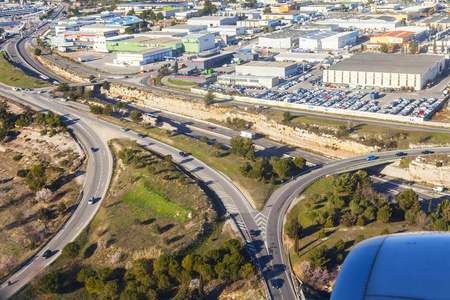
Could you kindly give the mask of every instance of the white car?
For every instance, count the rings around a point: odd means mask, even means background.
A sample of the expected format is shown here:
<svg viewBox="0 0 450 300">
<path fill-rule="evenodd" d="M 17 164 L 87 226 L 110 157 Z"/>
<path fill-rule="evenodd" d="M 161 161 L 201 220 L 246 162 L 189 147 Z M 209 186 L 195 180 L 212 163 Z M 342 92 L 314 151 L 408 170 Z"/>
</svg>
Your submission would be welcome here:
<svg viewBox="0 0 450 300">
<path fill-rule="evenodd" d="M 67 102 L 69 100 L 65 98 L 61 98 L 60 100 L 64 102 Z"/>
</svg>

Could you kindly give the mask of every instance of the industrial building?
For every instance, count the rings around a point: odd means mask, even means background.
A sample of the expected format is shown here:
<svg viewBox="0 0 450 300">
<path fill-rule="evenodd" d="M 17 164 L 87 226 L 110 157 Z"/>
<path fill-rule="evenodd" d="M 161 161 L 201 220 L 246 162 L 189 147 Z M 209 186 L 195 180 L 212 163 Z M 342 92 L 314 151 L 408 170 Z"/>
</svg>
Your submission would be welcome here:
<svg viewBox="0 0 450 300">
<path fill-rule="evenodd" d="M 117 7 L 115 11 L 124 13 L 128 13 L 128 11 L 133 10 L 136 12 L 140 12 L 145 10 L 149 10 L 162 9 L 165 7 L 175 8 L 180 7 L 188 7 L 188 2 L 186 1 L 174 1 L 166 2 L 162 1 L 160 2 L 135 2 L 121 3 L 117 4 Z"/>
<path fill-rule="evenodd" d="M 410 31 L 396 30 L 392 30 L 394 31 L 387 31 L 374 36 L 370 38 L 370 43 L 392 44 L 401 44 L 406 43 L 413 40 L 414 34 L 414 32 Z"/>
<path fill-rule="evenodd" d="M 236 65 L 235 70 L 236 74 L 239 75 L 265 76 L 269 75 L 274 76 L 281 78 L 287 78 L 292 76 L 298 73 L 299 68 L 297 63 L 287 62 L 258 61 L 254 61 L 241 65 Z"/>
<path fill-rule="evenodd" d="M 261 27 L 267 27 L 271 26 L 274 27 L 279 25 L 279 20 L 273 19 L 265 19 L 263 20 L 243 20 L 237 21 L 237 26 L 244 26 L 248 28 Z"/>
<path fill-rule="evenodd" d="M 217 81 L 219 84 L 232 85 L 243 86 L 262 87 L 271 88 L 279 83 L 279 77 L 261 76 L 240 75 L 230 74 L 225 74 L 217 77 Z"/>
<path fill-rule="evenodd" d="M 275 61 L 296 62 L 320 62 L 328 58 L 329 54 L 309 53 L 289 52 L 291 53 L 281 53 L 275 56 Z"/>
<path fill-rule="evenodd" d="M 236 23 L 239 19 L 239 17 L 216 16 L 201 16 L 203 17 L 198 17 L 192 18 L 187 20 L 187 25 L 205 25 L 209 27 L 227 25 L 235 25 Z"/>
<path fill-rule="evenodd" d="M 165 32 L 171 32 L 184 33 L 188 34 L 196 32 L 203 31 L 207 29 L 207 26 L 205 25 L 191 25 L 181 24 L 179 25 L 178 25 L 167 27 L 162 28 L 162 31 Z"/>
<path fill-rule="evenodd" d="M 227 64 L 231 63 L 231 60 L 233 56 L 233 52 L 212 52 L 214 53 L 200 54 L 194 57 L 189 58 L 187 62 L 187 67 L 190 69 L 195 69 L 199 70 L 210 69 L 223 66 L 223 64 Z"/>
<path fill-rule="evenodd" d="M 209 50 L 214 48 L 215 46 L 215 39 L 213 34 L 191 34 L 181 38 L 181 41 L 183 45 L 184 51 L 188 53 L 198 53 L 200 52 Z"/>
<path fill-rule="evenodd" d="M 153 38 L 146 36 L 136 35 L 132 38 L 118 40 L 114 39 L 111 40 L 110 38 L 106 39 L 106 48 L 110 51 L 119 51 L 134 52 L 141 51 L 147 48 L 152 47 L 169 47 L 176 51 L 181 52 L 183 51 L 183 45 L 180 39 L 168 38 Z"/>
<path fill-rule="evenodd" d="M 158 61 L 164 61 L 166 57 L 173 57 L 173 51 L 171 48 L 153 47 L 149 48 L 140 51 L 134 52 L 129 52 L 123 53 L 121 52 L 117 53 L 117 58 L 113 60 L 114 64 L 129 66 L 139 66 L 151 63 Z"/>
<path fill-rule="evenodd" d="M 350 18 L 333 18 L 322 20 L 316 21 L 316 24 L 334 24 L 340 27 L 345 28 L 350 28 L 350 27 L 358 29 L 364 29 L 362 30 L 368 29 L 373 30 L 390 29 L 394 29 L 398 27 L 399 23 L 395 18 L 391 17 L 362 17 L 357 18 L 352 17 Z"/>
<path fill-rule="evenodd" d="M 366 86 L 389 88 L 413 88 L 417 90 L 423 89 L 427 82 L 433 80 L 445 67 L 445 57 L 440 55 L 419 55 L 397 54 L 388 54 L 363 52 L 356 54 L 338 64 L 332 66 L 328 69 L 323 71 L 323 82 L 341 84 L 348 84 Z"/>
<path fill-rule="evenodd" d="M 357 30 L 353 31 L 340 32 L 332 31 L 328 31 L 322 30 L 308 33 L 301 36 L 299 40 L 299 48 L 303 49 L 312 50 L 319 50 L 323 49 L 332 50 L 337 50 L 349 45 L 354 45 L 360 33 Z"/>
<path fill-rule="evenodd" d="M 39 10 L 36 6 L 32 6 L 27 5 L 23 6 L 18 6 L 6 8 L 0 8 L 0 17 L 11 17 L 21 15 L 31 14 L 39 11 Z"/>
<path fill-rule="evenodd" d="M 228 26 L 208 27 L 207 31 L 213 33 L 215 33 L 221 35 L 244 35 L 246 32 L 247 28 L 244 26 L 238 26 L 226 25 Z"/>
<path fill-rule="evenodd" d="M 281 49 L 287 49 L 299 45 L 299 37 L 309 32 L 305 31 L 290 29 L 286 29 L 284 30 L 275 32 L 259 37 L 259 46 L 263 47 Z"/>
</svg>

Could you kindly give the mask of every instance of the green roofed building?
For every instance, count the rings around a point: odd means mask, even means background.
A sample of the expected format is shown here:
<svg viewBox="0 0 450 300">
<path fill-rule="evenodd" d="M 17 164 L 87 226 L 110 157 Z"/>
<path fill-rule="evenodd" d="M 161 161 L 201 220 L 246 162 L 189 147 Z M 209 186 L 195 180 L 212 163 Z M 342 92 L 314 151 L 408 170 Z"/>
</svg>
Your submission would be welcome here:
<svg viewBox="0 0 450 300">
<path fill-rule="evenodd" d="M 136 52 L 144 50 L 151 47 L 161 47 L 165 48 L 169 47 L 173 50 L 182 53 L 183 51 L 183 45 L 180 39 L 170 38 L 165 37 L 157 38 L 153 38 L 146 36 L 138 36 L 133 38 L 124 40 L 116 41 L 106 41 L 106 47 L 109 51 L 132 52 Z"/>
</svg>

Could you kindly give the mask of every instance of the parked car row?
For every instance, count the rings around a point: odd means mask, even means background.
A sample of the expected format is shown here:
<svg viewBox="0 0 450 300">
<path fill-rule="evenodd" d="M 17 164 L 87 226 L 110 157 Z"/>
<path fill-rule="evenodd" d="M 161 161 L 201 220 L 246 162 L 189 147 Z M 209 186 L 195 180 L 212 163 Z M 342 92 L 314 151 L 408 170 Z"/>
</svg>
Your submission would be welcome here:
<svg viewBox="0 0 450 300">
<path fill-rule="evenodd" d="M 445 99 L 430 98 L 428 99 L 424 98 L 418 99 L 410 99 L 398 98 L 390 103 L 389 105 L 384 106 L 382 111 L 379 113 L 387 114 L 408 116 L 423 118 L 427 118 L 431 116 L 443 103 Z"/>
</svg>

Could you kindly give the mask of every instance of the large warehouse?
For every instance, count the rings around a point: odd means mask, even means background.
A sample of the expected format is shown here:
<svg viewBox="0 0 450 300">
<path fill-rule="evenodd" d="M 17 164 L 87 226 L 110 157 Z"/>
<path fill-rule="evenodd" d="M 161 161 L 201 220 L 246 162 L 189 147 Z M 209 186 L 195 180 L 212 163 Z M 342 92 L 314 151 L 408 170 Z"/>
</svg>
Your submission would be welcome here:
<svg viewBox="0 0 450 300">
<path fill-rule="evenodd" d="M 299 44 L 299 37 L 304 34 L 308 33 L 308 31 L 304 31 L 291 29 L 286 29 L 282 31 L 277 31 L 270 34 L 259 37 L 259 46 L 263 47 L 281 49 L 285 49 L 290 48 Z"/>
<path fill-rule="evenodd" d="M 365 86 L 372 86 L 390 88 L 410 87 L 420 91 L 426 85 L 427 81 L 432 80 L 445 68 L 445 57 L 438 55 L 421 55 L 399 54 L 383 54 L 364 52 L 356 54 L 336 65 L 332 66 L 323 72 L 323 82 L 341 84 L 349 84 Z"/>
<path fill-rule="evenodd" d="M 221 84 L 231 85 L 246 86 L 262 87 L 271 88 L 279 83 L 278 77 L 264 76 L 237 75 L 233 74 L 225 74 L 217 77 L 218 83 Z"/>
<path fill-rule="evenodd" d="M 299 48 L 303 49 L 314 50 L 319 50 L 323 49 L 336 50 L 340 49 L 348 45 L 353 45 L 356 41 L 358 37 L 359 33 L 357 30 L 353 31 L 340 32 L 325 30 L 316 31 L 302 35 L 299 39 Z"/>
<path fill-rule="evenodd" d="M 265 76 L 276 76 L 280 78 L 287 78 L 294 75 L 298 72 L 299 68 L 297 63 L 287 62 L 257 61 L 253 61 L 243 65 L 236 65 L 235 70 L 236 74 L 239 75 Z"/>
</svg>

